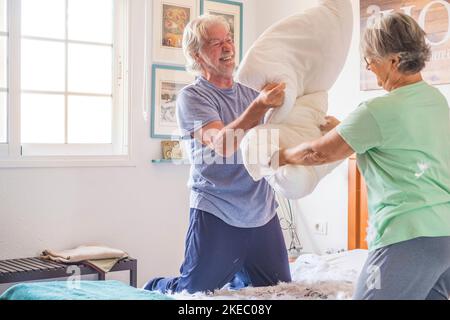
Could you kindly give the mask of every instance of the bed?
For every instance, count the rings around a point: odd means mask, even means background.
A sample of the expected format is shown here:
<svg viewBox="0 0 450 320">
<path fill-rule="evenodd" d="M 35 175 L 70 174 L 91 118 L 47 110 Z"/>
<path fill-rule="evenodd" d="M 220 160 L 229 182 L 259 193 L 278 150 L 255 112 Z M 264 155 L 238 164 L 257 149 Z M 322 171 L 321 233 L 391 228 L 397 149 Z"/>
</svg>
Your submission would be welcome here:
<svg viewBox="0 0 450 320">
<path fill-rule="evenodd" d="M 367 257 L 366 229 L 367 225 L 367 196 L 365 184 L 356 166 L 356 157 L 350 157 L 349 162 L 348 223 L 348 251 L 325 255 L 305 254 L 300 256 L 295 262 L 290 264 L 293 282 L 289 283 L 282 283 L 276 286 L 255 288 L 249 287 L 237 291 L 225 288 L 210 294 L 190 294 L 184 293 L 164 295 L 135 288 L 117 281 L 80 281 L 78 286 L 68 286 L 66 281 L 39 282 L 18 284 L 10 288 L 0 296 L 0 300 L 122 300 L 160 300 L 171 299 L 184 300 L 207 299 L 265 299 L 302 300 L 351 299 L 355 283 Z"/>
<path fill-rule="evenodd" d="M 322 255 L 310 254 L 301 255 L 295 262 L 290 264 L 292 279 L 292 283 L 281 283 L 275 286 L 267 287 L 249 287 L 239 290 L 232 290 L 227 287 L 209 294 L 197 293 L 195 294 L 181 293 L 166 295 L 172 298 L 179 300 L 207 300 L 211 299 L 232 300 L 348 300 L 352 298 L 355 283 L 367 257 L 367 250 L 361 249 L 356 249 L 333 254 Z"/>
</svg>

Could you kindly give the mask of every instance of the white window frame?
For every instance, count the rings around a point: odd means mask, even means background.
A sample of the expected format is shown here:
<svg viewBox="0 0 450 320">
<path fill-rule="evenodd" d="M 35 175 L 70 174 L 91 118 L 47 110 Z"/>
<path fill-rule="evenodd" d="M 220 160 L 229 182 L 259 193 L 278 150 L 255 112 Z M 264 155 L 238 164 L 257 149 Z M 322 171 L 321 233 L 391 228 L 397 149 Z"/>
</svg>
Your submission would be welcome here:
<svg viewBox="0 0 450 320">
<path fill-rule="evenodd" d="M 3 157 L 7 156 L 9 151 L 9 147 L 7 143 L 0 143 L 0 158 Z M 8 29 L 6 33 L 2 31 L 0 34 L 3 36 L 7 36 L 8 50 L 9 48 L 9 28 L 7 24 L 7 29 Z M 7 90 L 1 89 L 0 88 L 0 92 L 5 93 L 6 91 L 8 97 L 9 95 L 9 87 L 8 78 L 7 80 Z M 7 2 L 7 7 L 9 11 L 9 5 Z M 8 18 L 9 12 L 7 12 L 7 20 Z M 9 52 L 7 52 L 7 55 L 9 55 Z M 7 115 L 9 114 L 7 109 Z M 7 68 L 8 68 L 8 64 L 7 63 Z M 7 74 L 8 72 L 8 70 L 7 69 Z M 8 122 L 7 125 L 8 127 Z"/>
<path fill-rule="evenodd" d="M 8 144 L 0 144 L 0 168 L 15 167 L 56 167 L 89 166 L 135 166 L 131 145 L 131 137 L 132 119 L 130 97 L 131 86 L 129 79 L 131 48 L 130 33 L 130 0 L 114 0 L 115 9 L 113 45 L 115 49 L 113 62 L 115 66 L 113 77 L 112 136 L 112 144 L 20 144 L 21 131 L 20 98 L 22 92 L 20 86 L 20 65 L 21 23 L 20 18 L 10 20 L 10 17 L 21 17 L 21 0 L 7 0 L 8 32 L 8 105 L 7 109 L 8 121 Z"/>
</svg>

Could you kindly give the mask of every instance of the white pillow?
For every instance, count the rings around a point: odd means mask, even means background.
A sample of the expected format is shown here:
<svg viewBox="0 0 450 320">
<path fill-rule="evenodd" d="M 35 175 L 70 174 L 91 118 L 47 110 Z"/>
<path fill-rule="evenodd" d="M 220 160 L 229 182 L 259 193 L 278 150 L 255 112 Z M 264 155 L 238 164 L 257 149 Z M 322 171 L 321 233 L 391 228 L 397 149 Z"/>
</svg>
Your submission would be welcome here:
<svg viewBox="0 0 450 320">
<path fill-rule="evenodd" d="M 318 6 L 301 13 L 289 17 L 269 28 L 255 43 L 245 57 L 237 73 L 237 81 L 258 91 L 267 83 L 284 81 L 287 85 L 285 102 L 283 106 L 274 110 L 266 119 L 266 123 L 249 131 L 241 142 L 241 148 L 244 164 L 251 177 L 255 180 L 266 178 L 275 190 L 289 199 L 299 199 L 311 193 L 322 178 L 334 169 L 340 162 L 322 166 L 308 167 L 287 165 L 275 170 L 269 167 L 270 161 L 275 152 L 282 148 L 292 147 L 304 142 L 316 139 L 322 135 L 319 126 L 324 123 L 328 107 L 328 99 L 327 92 L 335 82 L 344 65 L 351 41 L 353 20 L 350 0 L 320 0 Z"/>
<path fill-rule="evenodd" d="M 353 18 L 350 0 L 320 0 L 318 6 L 293 15 L 280 21 L 265 31 L 252 46 L 244 58 L 236 74 L 236 81 L 260 92 L 266 83 L 283 81 L 287 83 L 285 104 L 272 113 L 271 117 L 265 122 L 281 123 L 286 117 L 292 108 L 297 97 L 319 91 L 328 91 L 336 80 L 345 62 L 352 37 Z"/>
<path fill-rule="evenodd" d="M 322 134 L 319 127 L 324 121 L 327 109 L 327 92 L 319 92 L 298 98 L 294 107 L 288 115 L 287 120 L 281 124 L 267 124 L 261 125 L 249 131 L 242 141 L 240 146 L 243 157 L 244 164 L 251 177 L 256 181 L 265 177 L 274 189 L 288 199 L 299 199 L 311 193 L 323 177 L 336 167 L 341 162 L 319 166 L 300 166 L 288 165 L 275 170 L 269 166 L 272 156 L 281 148 L 294 147 L 302 142 L 309 141 L 319 138 Z"/>
</svg>

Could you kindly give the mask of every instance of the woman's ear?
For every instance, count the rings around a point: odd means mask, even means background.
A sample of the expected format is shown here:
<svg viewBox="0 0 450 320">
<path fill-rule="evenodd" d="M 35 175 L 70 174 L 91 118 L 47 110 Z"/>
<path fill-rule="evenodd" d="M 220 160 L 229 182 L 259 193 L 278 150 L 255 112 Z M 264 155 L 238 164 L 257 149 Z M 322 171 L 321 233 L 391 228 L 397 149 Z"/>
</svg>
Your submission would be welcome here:
<svg viewBox="0 0 450 320">
<path fill-rule="evenodd" d="M 392 55 L 390 61 L 391 61 L 391 65 L 396 69 L 397 69 L 400 62 L 400 58 L 399 55 Z"/>
</svg>

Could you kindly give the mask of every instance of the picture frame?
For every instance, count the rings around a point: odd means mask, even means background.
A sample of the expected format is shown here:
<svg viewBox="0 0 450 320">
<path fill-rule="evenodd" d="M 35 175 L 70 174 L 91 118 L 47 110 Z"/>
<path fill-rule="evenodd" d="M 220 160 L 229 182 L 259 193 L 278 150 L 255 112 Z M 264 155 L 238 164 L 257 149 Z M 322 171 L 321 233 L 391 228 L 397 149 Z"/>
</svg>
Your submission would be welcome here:
<svg viewBox="0 0 450 320">
<path fill-rule="evenodd" d="M 235 57 L 236 59 L 236 66 L 239 64 L 243 57 L 243 3 L 239 2 L 232 1 L 226 0 L 200 0 L 200 14 L 206 14 L 220 15 L 224 17 L 229 22 L 235 45 L 236 53 Z"/>
<path fill-rule="evenodd" d="M 199 15 L 198 0 L 153 0 L 153 56 L 153 62 L 181 65 L 186 63 L 182 48 L 182 38 L 185 26 L 192 20 Z"/>
<path fill-rule="evenodd" d="M 184 159 L 183 151 L 182 146 L 179 140 L 163 140 L 162 142 L 161 140 L 162 156 L 163 160 L 180 160 Z"/>
<path fill-rule="evenodd" d="M 360 0 L 360 12 L 361 40 L 366 28 L 374 23 L 378 19 L 387 13 L 394 12 L 402 12 L 414 18 L 425 31 L 427 34 L 427 41 L 431 46 L 432 57 L 422 72 L 423 78 L 429 83 L 435 85 L 446 84 L 450 83 L 450 52 L 450 2 L 446 2 L 430 0 Z M 369 71 L 363 58 L 361 58 L 360 77 L 360 91 L 379 90 L 383 89 L 377 85 L 377 81 L 375 75 Z"/>
<path fill-rule="evenodd" d="M 180 139 L 180 135 L 176 118 L 176 98 L 178 93 L 181 89 L 195 80 L 195 77 L 186 71 L 184 67 L 171 66 L 167 65 L 155 64 L 152 67 L 152 91 L 151 120 L 151 138 L 168 139 Z"/>
</svg>

